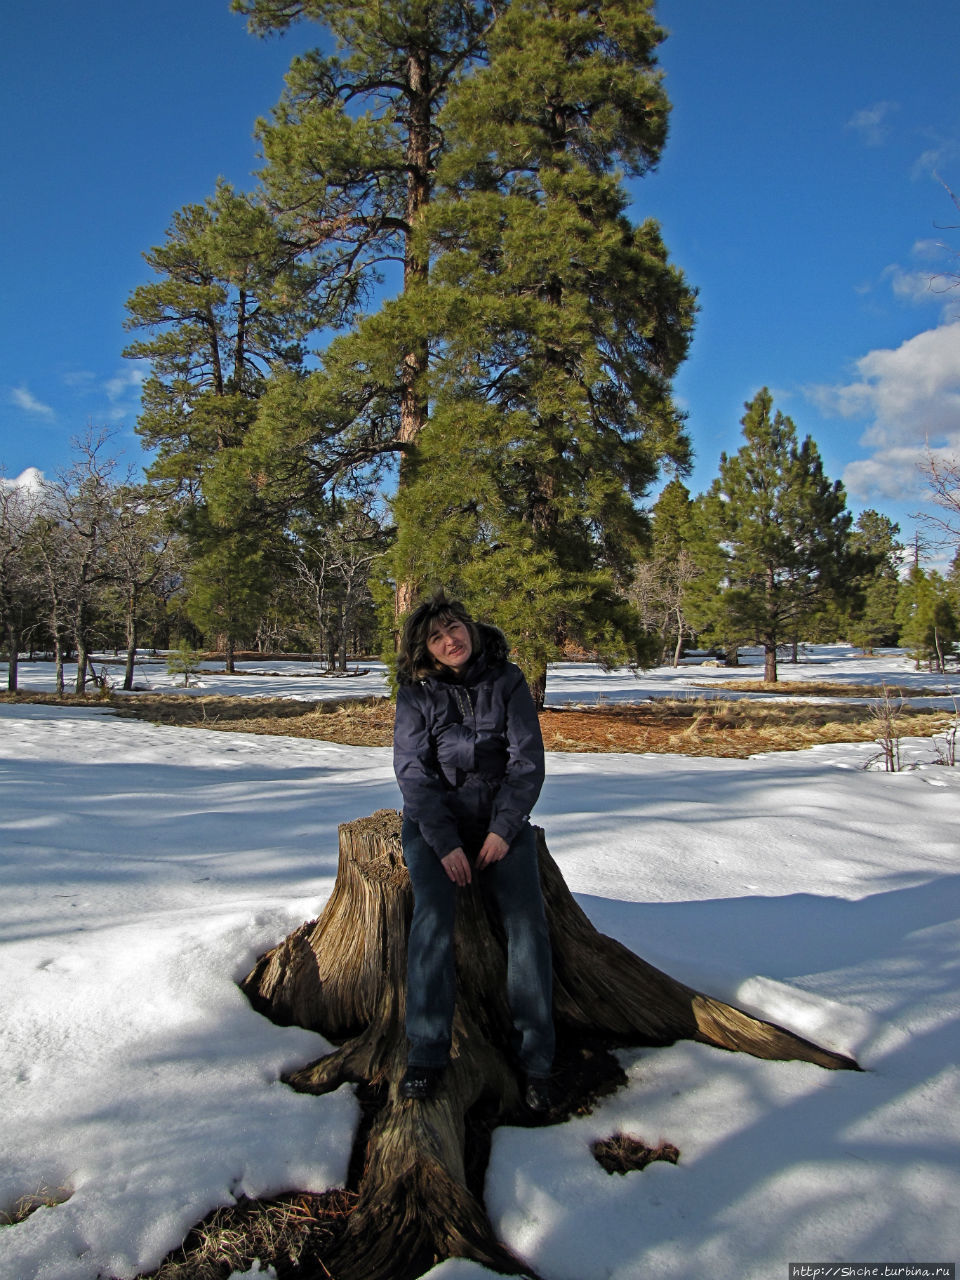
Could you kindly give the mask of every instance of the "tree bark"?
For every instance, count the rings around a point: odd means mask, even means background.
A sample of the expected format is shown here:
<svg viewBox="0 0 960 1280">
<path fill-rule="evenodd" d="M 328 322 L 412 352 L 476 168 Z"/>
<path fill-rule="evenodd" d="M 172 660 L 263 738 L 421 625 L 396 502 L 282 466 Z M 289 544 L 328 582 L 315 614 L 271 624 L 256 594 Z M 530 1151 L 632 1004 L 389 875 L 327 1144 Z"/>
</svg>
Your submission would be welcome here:
<svg viewBox="0 0 960 1280">
<path fill-rule="evenodd" d="M 776 642 L 766 641 L 764 644 L 764 683 L 776 683 L 778 678 L 777 669 L 777 651 Z"/>
<path fill-rule="evenodd" d="M 8 621 L 6 627 L 8 647 L 8 667 L 7 688 L 8 692 L 18 692 L 18 674 L 19 650 L 21 638 L 19 629 L 12 621 Z"/>
<path fill-rule="evenodd" d="M 133 691 L 135 663 L 138 640 L 137 611 L 138 605 L 136 589 L 130 591 L 128 600 L 126 622 L 126 650 L 124 676 L 122 687 L 124 691 Z"/>
<path fill-rule="evenodd" d="M 406 944 L 413 898 L 399 843 L 400 815 L 384 810 L 341 827 L 338 879 L 320 918 L 303 925 L 260 960 L 240 985 L 256 1008 L 275 1022 L 316 1030 L 338 1046 L 334 1052 L 284 1077 L 298 1091 L 321 1094 L 352 1081 L 367 1108 L 369 1123 L 358 1138 L 353 1163 L 360 1198 L 342 1242 L 325 1263 L 338 1280 L 399 1280 L 416 1276 L 447 1256 L 465 1256 L 506 1274 L 534 1274 L 496 1240 L 481 1201 L 483 1144 L 480 1134 L 499 1122 L 525 1123 L 520 1088 L 509 1050 L 511 1022 L 505 994 L 505 945 L 494 907 L 489 909 L 476 878 L 459 898 L 456 935 L 458 994 L 450 1065 L 435 1098 L 424 1102 L 401 1100 L 397 1090 L 405 1065 Z M 554 1014 L 558 1032 L 560 1085 L 567 1115 L 583 1100 L 569 1079 L 576 1056 L 619 1045 L 665 1045 L 683 1038 L 772 1059 L 800 1059 L 832 1069 L 857 1069 L 857 1063 L 682 985 L 596 930 L 575 902 L 538 829 L 540 870 L 554 956 Z"/>
</svg>

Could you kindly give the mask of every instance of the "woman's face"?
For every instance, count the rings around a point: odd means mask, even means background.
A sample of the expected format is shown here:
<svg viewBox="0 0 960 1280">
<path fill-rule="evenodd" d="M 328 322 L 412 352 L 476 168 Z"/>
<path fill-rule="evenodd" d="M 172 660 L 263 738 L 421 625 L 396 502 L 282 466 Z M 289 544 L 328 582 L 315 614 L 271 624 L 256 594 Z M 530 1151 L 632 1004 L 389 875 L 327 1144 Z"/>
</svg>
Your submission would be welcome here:
<svg viewBox="0 0 960 1280">
<path fill-rule="evenodd" d="M 469 629 L 462 623 L 454 618 L 444 622 L 436 620 L 432 623 L 427 638 L 427 649 L 434 660 L 457 673 L 463 670 L 472 656 L 472 644 Z"/>
</svg>

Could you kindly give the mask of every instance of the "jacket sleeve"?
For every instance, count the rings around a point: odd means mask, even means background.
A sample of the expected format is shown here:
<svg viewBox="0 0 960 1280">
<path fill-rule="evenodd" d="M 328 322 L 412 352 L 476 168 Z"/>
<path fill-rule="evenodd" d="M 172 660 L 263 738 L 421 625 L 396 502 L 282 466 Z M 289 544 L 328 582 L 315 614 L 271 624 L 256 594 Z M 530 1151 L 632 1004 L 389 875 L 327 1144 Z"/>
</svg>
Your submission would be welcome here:
<svg viewBox="0 0 960 1280">
<path fill-rule="evenodd" d="M 506 700 L 506 732 L 508 759 L 505 776 L 495 798 L 489 829 L 511 843 L 519 833 L 538 799 L 544 780 L 544 750 L 538 715 L 526 680 L 518 670 L 517 679 Z"/>
<path fill-rule="evenodd" d="M 437 768 L 422 705 L 413 686 L 402 686 L 398 689 L 394 735 L 394 770 L 403 798 L 405 815 L 416 823 L 429 846 L 441 858 L 462 844 L 456 821 L 447 801 L 447 788 Z"/>
</svg>

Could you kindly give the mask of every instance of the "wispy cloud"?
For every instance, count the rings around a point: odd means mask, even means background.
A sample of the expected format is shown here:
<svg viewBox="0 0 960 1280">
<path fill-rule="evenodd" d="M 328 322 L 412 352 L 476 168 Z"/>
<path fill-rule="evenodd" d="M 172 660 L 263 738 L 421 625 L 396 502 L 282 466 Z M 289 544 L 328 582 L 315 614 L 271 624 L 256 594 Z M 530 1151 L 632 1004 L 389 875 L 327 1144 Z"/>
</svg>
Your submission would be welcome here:
<svg viewBox="0 0 960 1280">
<path fill-rule="evenodd" d="M 960 278 L 957 257 L 953 249 L 946 244 L 932 239 L 916 241 L 910 255 L 919 265 L 905 267 L 898 263 L 890 264 L 881 275 L 881 279 L 890 285 L 896 299 L 915 305 L 934 305 L 941 308 L 940 324 L 948 324 L 960 318 Z"/>
<path fill-rule="evenodd" d="M 905 270 L 897 264 L 893 264 L 882 273 L 890 284 L 895 297 L 901 300 L 916 304 L 950 305 L 957 300 L 951 296 L 956 286 L 956 282 L 942 271 L 926 269 L 914 270 Z"/>
<path fill-rule="evenodd" d="M 868 146 L 881 146 L 889 133 L 888 123 L 890 116 L 900 109 L 896 101 L 883 100 L 876 103 L 855 113 L 846 123 L 846 128 L 857 133 Z"/>
<path fill-rule="evenodd" d="M 895 349 L 874 349 L 855 363 L 855 378 L 843 384 L 807 388 L 807 394 L 823 412 L 835 416 L 868 420 L 859 441 L 869 456 L 847 466 L 842 479 L 853 496 L 865 500 L 917 496 L 917 467 L 927 448 L 950 455 L 960 453 L 960 322 L 955 321 L 920 333 Z"/>
<path fill-rule="evenodd" d="M 65 371 L 61 376 L 63 383 L 68 387 L 74 390 L 84 391 L 92 387 L 96 382 L 96 376 L 92 371 L 79 369 Z"/>
<path fill-rule="evenodd" d="M 931 177 L 936 178 L 952 166 L 960 152 L 957 141 L 952 138 L 934 139 L 934 144 L 923 151 L 912 166 L 911 177 L 916 181 Z"/>
<path fill-rule="evenodd" d="M 11 389 L 9 397 L 10 402 L 28 413 L 52 419 L 55 415 L 53 408 L 36 398 L 26 386 L 22 385 Z"/>
<path fill-rule="evenodd" d="M 150 369 L 145 362 L 136 364 L 122 370 L 104 383 L 104 390 L 112 403 L 127 399 L 132 394 L 139 396 L 144 381 Z"/>
</svg>

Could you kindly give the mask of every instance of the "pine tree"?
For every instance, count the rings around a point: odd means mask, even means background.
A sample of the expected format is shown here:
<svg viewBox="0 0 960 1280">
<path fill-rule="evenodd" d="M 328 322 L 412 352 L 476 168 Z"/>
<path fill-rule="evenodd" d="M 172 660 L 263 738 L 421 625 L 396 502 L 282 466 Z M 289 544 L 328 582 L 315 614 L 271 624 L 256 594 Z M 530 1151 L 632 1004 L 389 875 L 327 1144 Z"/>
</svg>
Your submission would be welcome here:
<svg viewBox="0 0 960 1280">
<path fill-rule="evenodd" d="M 692 292 L 669 261 L 656 223 L 629 220 L 623 175 L 640 176 L 656 163 L 665 140 L 668 105 L 654 57 L 661 33 L 646 1 L 515 0 L 504 8 L 463 0 L 369 5 L 328 0 L 234 0 L 255 31 L 266 35 L 304 17 L 318 21 L 339 48 L 294 60 L 282 101 L 258 131 L 266 162 L 252 213 L 200 208 L 174 239 L 201 300 L 175 295 L 161 345 L 131 353 L 168 361 L 167 374 L 148 386 L 144 430 L 163 449 L 156 416 L 179 424 L 172 475 L 201 477 L 214 523 L 281 522 L 344 482 L 378 484 L 400 458 L 397 515 L 400 537 L 393 573 L 401 613 L 417 588 L 444 581 L 509 629 L 541 694 L 547 661 L 572 637 L 622 658 L 637 644 L 635 618 L 621 596 L 648 528 L 639 504 L 665 460 L 685 467 L 689 444 L 670 396 L 670 379 L 687 350 L 694 308 Z M 314 369 L 277 356 L 254 393 L 216 378 L 213 335 L 228 310 L 221 257 L 208 256 L 225 241 L 222 228 L 251 224 L 258 256 L 250 290 L 269 315 L 281 314 L 284 296 L 296 299 L 296 337 L 310 324 L 327 343 Z M 204 395 L 185 394 L 182 346 L 200 354 Z M 468 505 L 445 550 L 446 490 Z M 142 299 L 137 321 L 152 324 L 159 314 Z"/>
<path fill-rule="evenodd" d="M 278 541 L 277 523 L 260 498 L 265 478 L 242 464 L 242 448 L 269 378 L 299 369 L 304 353 L 299 340 L 315 321 L 316 311 L 310 296 L 312 273 L 292 260 L 276 222 L 266 210 L 221 181 L 206 203 L 188 206 L 174 215 L 165 243 L 144 256 L 159 279 L 137 288 L 128 301 L 127 328 L 149 334 L 130 343 L 124 355 L 151 363 L 137 429 L 146 447 L 157 452 L 149 473 L 154 482 L 189 499 L 181 511 L 193 561 L 190 577 L 194 613 L 213 629 L 226 649 L 228 671 L 233 669 L 234 628 L 249 625 L 249 611 L 259 594 L 260 540 Z"/>
<path fill-rule="evenodd" d="M 902 644 L 912 650 L 917 669 L 925 661 L 931 669 L 943 674 L 946 659 L 953 655 L 957 642 L 960 638 L 960 620 L 951 602 L 948 585 L 941 574 L 935 571 L 927 572 L 915 564 L 901 587 L 897 618 L 901 628 L 900 639 Z"/>
<path fill-rule="evenodd" d="M 432 325 L 431 415 L 397 501 L 397 576 L 451 583 L 518 640 L 535 693 L 542 695 L 547 663 L 569 638 L 617 657 L 636 648 L 636 624 L 621 596 L 649 526 L 639 504 L 665 460 L 684 467 L 689 449 L 680 416 L 670 400 L 669 381 L 686 350 L 693 318 L 693 295 L 668 258 L 655 222 L 631 223 L 621 173 L 640 175 L 656 162 L 664 141 L 667 105 L 653 56 L 661 34 L 645 5 L 608 0 L 585 5 L 516 0 L 499 17 L 489 36 L 489 63 L 464 82 L 441 116 L 449 146 L 439 168 L 440 190 L 423 223 L 435 256 L 420 311 Z"/>
<path fill-rule="evenodd" d="M 144 385 L 143 406 L 137 428 L 146 448 L 157 451 L 151 476 L 200 493 L 203 479 L 224 449 L 240 444 L 252 418 L 248 405 L 260 398 L 270 372 L 298 367 L 304 353 L 298 341 L 314 312 L 306 301 L 307 275 L 287 265 L 276 225 L 265 211 L 221 181 L 214 196 L 202 204 L 189 205 L 174 215 L 164 243 L 143 255 L 158 279 L 137 288 L 128 300 L 126 328 L 148 334 L 131 342 L 123 353 L 129 358 L 147 361 L 152 369 Z"/>
<path fill-rule="evenodd" d="M 701 630 L 725 637 L 733 635 L 764 645 L 766 682 L 777 681 L 777 644 L 796 638 L 805 618 L 842 591 L 865 566 L 849 549 L 850 514 L 846 510 L 843 486 L 826 478 L 816 446 L 809 436 L 798 444 L 794 423 L 774 408 L 771 393 L 764 387 L 747 406 L 742 423 L 746 444 L 732 457 L 722 454 L 719 476 L 699 501 L 695 556 L 704 573 L 696 585 L 694 620 Z"/>
<path fill-rule="evenodd" d="M 857 581 L 853 602 L 847 607 L 846 639 L 869 653 L 877 646 L 888 646 L 897 644 L 898 632 L 896 617 L 900 586 L 899 573 L 904 546 L 897 540 L 900 530 L 899 525 L 874 510 L 865 510 L 858 518 L 851 534 L 851 547 L 873 559 L 873 566 Z"/>
<path fill-rule="evenodd" d="M 250 471 L 267 476 L 276 502 L 294 505 L 310 490 L 315 495 L 347 474 L 354 476 L 408 455 L 421 434 L 428 412 L 428 334 L 417 310 L 403 304 L 429 280 L 429 254 L 415 234 L 434 193 L 437 160 L 444 143 L 436 120 L 454 83 L 482 56 L 492 8 L 481 0 L 439 0 L 431 4 L 340 2 L 329 0 L 234 0 L 234 9 L 248 16 L 252 30 L 263 35 L 306 17 L 321 23 L 340 51 L 332 56 L 317 50 L 293 62 L 284 97 L 258 133 L 267 163 L 261 175 L 266 198 L 297 258 L 314 272 L 314 295 L 323 324 L 334 330 L 350 329 L 325 347 L 318 370 L 273 381 L 248 450 Z M 401 612 L 411 604 L 410 585 L 400 582 L 396 607 Z M 381 300 L 384 289 L 394 289 L 398 296 Z"/>
<path fill-rule="evenodd" d="M 236 642 L 253 634 L 275 578 L 275 565 L 258 540 L 238 532 L 213 528 L 207 522 L 205 509 L 200 508 L 190 526 L 191 557 L 186 576 L 186 610 L 191 623 L 216 646 L 224 650 L 226 672 L 234 674 Z"/>
</svg>

